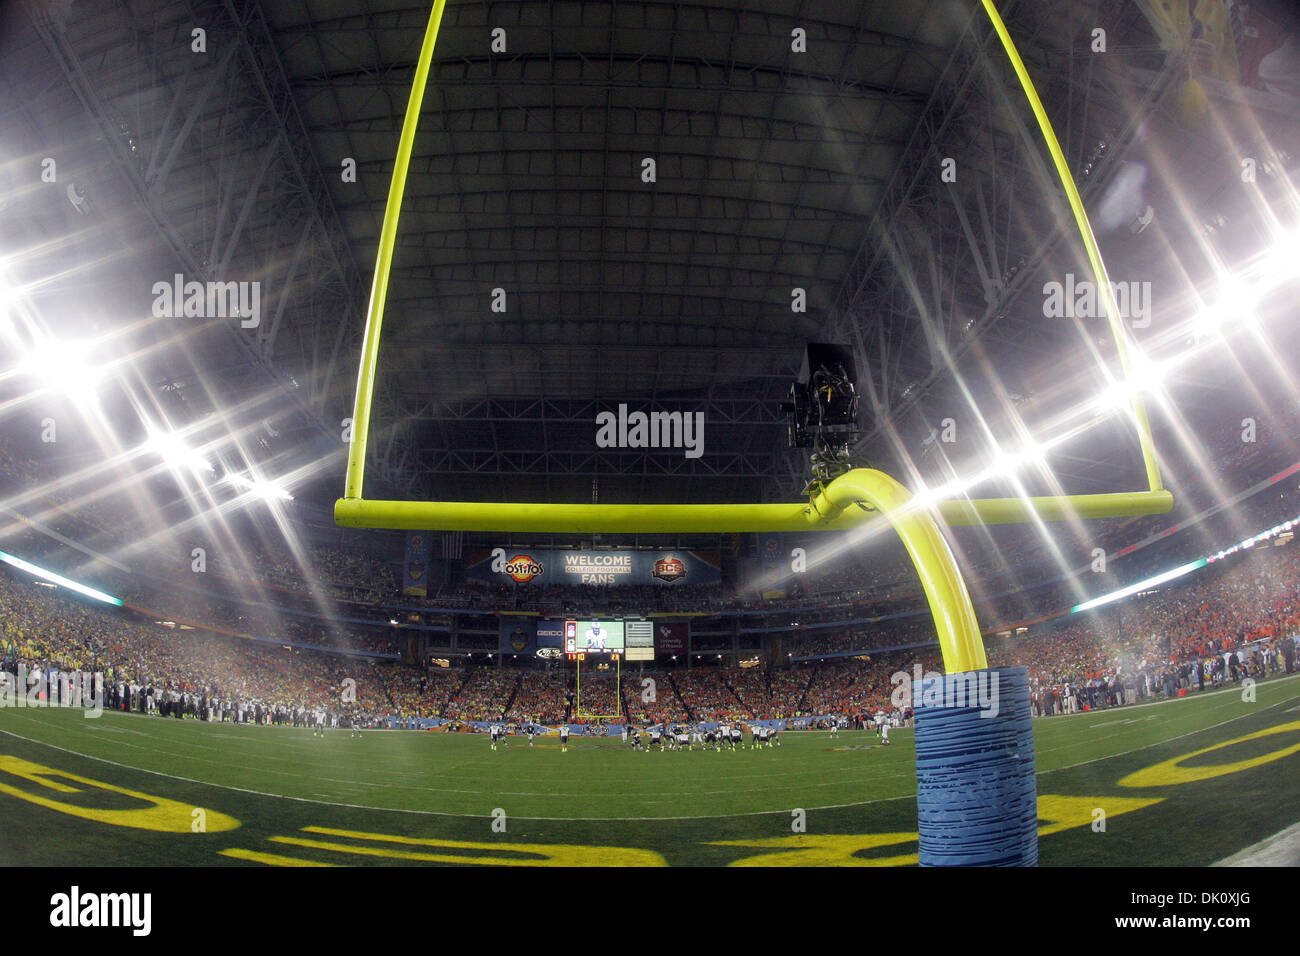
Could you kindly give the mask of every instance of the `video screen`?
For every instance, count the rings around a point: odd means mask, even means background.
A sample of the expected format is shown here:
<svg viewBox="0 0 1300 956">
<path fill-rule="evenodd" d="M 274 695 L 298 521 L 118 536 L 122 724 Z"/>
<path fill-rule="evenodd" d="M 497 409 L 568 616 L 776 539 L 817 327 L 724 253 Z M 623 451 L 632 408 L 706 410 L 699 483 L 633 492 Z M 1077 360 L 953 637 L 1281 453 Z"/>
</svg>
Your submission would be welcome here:
<svg viewBox="0 0 1300 956">
<path fill-rule="evenodd" d="M 622 621 L 612 620 L 567 620 L 565 624 L 565 653 L 585 653 L 590 654 L 623 653 L 625 644 L 624 625 Z"/>
</svg>

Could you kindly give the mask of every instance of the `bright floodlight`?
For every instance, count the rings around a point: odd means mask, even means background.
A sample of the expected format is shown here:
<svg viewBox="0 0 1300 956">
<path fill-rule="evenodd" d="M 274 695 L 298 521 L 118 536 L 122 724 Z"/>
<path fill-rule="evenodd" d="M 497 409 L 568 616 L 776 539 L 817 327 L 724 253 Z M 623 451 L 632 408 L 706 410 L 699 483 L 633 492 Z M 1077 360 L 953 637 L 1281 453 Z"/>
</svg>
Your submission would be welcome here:
<svg viewBox="0 0 1300 956">
<path fill-rule="evenodd" d="M 1207 558 L 1201 558 L 1191 562 L 1082 603 L 1071 608 L 1071 613 L 1084 611 L 1110 603 L 1144 590 L 1154 588 L 1203 567 L 1207 564 Z"/>
<path fill-rule="evenodd" d="M 179 436 L 171 433 L 152 432 L 146 444 L 148 449 L 162 458 L 174 470 L 188 469 L 197 475 L 214 471 L 213 466 L 206 458 L 189 448 Z"/>
<path fill-rule="evenodd" d="M 0 271 L 0 310 L 6 310 L 17 303 L 21 293 L 20 289 L 11 283 L 9 279 Z"/>
<path fill-rule="evenodd" d="M 1300 263 L 1300 230 L 1295 230 L 1278 237 L 1267 255 L 1263 264 L 1264 281 L 1271 284 L 1285 281 L 1294 278 L 1299 270 L 1296 263 Z"/>
<path fill-rule="evenodd" d="M 251 479 L 235 474 L 228 474 L 226 480 L 236 486 L 252 492 L 266 501 L 279 500 L 289 501 L 294 499 L 292 495 L 272 482 L 263 480 Z"/>
<path fill-rule="evenodd" d="M 1026 446 L 1015 452 L 1008 452 L 999 450 L 994 459 L 992 467 L 992 474 L 996 477 L 1008 477 L 1028 465 L 1042 465 L 1045 460 L 1045 453 L 1043 448 L 1031 440 Z"/>
<path fill-rule="evenodd" d="M 0 551 L 0 561 L 41 579 L 63 587 L 98 601 L 122 607 L 122 600 L 113 596 L 66 578 L 54 572 L 35 565 L 13 555 Z"/>
<path fill-rule="evenodd" d="M 82 342 L 63 342 L 45 339 L 29 350 L 22 359 L 19 367 L 24 374 L 37 380 L 40 388 L 55 391 L 81 402 L 94 402 L 95 390 L 102 373 L 88 358 L 89 344 Z"/>
</svg>

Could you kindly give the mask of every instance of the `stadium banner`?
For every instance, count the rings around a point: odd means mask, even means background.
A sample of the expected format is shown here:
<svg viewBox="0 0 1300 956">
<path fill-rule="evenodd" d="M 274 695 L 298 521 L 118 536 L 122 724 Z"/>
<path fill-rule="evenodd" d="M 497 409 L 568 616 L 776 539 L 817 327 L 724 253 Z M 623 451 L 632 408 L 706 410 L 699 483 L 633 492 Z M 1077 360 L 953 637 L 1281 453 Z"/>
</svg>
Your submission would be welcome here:
<svg viewBox="0 0 1300 956">
<path fill-rule="evenodd" d="M 564 621 L 559 619 L 553 620 L 535 620 L 536 646 L 539 651 L 550 649 L 558 651 L 563 646 L 564 626 Z"/>
<path fill-rule="evenodd" d="M 689 634 L 689 621 L 656 621 L 655 626 L 655 653 L 685 653 L 687 649 L 687 641 Z"/>
<path fill-rule="evenodd" d="M 403 569 L 403 595 L 425 597 L 428 591 L 428 583 L 430 548 L 430 535 L 423 531 L 411 531 L 407 533 Z"/>
<path fill-rule="evenodd" d="M 759 535 L 759 547 L 762 570 L 761 584 L 763 598 L 769 600 L 778 600 L 786 597 L 786 591 L 780 583 L 786 576 L 788 570 L 785 558 L 786 551 L 783 533 L 778 532 Z"/>
<path fill-rule="evenodd" d="M 535 619 L 519 617 L 502 617 L 500 624 L 500 636 L 499 651 L 503 654 L 534 654 L 536 649 L 536 627 L 537 623 Z"/>
<path fill-rule="evenodd" d="M 562 657 L 564 621 L 532 618 L 520 616 L 502 616 L 500 623 L 499 651 L 503 654 L 527 654 L 549 659 Z"/>
<path fill-rule="evenodd" d="M 721 581 L 720 557 L 717 551 L 671 550 L 634 551 L 630 550 L 601 551 L 546 549 L 467 548 L 465 552 L 465 579 L 494 584 L 533 584 L 581 587 L 588 586 L 716 584 Z"/>
</svg>

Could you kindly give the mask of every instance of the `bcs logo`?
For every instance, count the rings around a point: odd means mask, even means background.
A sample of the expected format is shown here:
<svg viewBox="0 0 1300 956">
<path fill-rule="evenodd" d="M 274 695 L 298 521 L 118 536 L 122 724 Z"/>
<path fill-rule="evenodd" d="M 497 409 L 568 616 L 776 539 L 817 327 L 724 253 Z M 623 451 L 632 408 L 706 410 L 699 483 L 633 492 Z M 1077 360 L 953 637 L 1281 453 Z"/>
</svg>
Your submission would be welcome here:
<svg viewBox="0 0 1300 956">
<path fill-rule="evenodd" d="M 655 562 L 652 576 L 667 582 L 675 581 L 685 576 L 687 572 L 684 563 L 672 554 Z"/>
<path fill-rule="evenodd" d="M 542 564 L 527 554 L 518 554 L 507 560 L 503 549 L 493 549 L 491 569 L 492 573 L 502 573 L 508 575 L 517 583 L 526 583 L 545 572 Z"/>
</svg>

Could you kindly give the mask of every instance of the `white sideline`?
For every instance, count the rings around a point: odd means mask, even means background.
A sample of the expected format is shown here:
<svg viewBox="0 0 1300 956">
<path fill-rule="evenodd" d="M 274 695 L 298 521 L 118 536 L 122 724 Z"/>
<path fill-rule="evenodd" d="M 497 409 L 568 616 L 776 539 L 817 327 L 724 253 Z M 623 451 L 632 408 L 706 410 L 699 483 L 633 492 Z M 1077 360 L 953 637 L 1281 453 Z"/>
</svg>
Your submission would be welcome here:
<svg viewBox="0 0 1300 956">
<path fill-rule="evenodd" d="M 1257 866 L 1284 867 L 1300 866 L 1300 822 L 1211 865 L 1217 867 L 1253 867 Z"/>
</svg>

